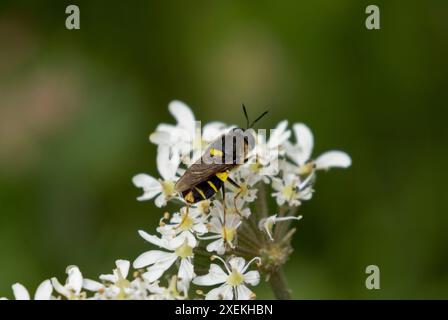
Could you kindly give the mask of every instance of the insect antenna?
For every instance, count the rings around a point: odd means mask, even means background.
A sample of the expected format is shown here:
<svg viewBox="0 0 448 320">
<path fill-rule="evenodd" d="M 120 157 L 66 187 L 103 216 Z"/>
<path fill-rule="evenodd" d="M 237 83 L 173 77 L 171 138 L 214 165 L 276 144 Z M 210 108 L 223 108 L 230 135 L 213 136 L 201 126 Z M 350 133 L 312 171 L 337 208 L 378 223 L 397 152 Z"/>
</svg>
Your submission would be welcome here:
<svg viewBox="0 0 448 320">
<path fill-rule="evenodd" d="M 249 125 L 249 119 L 246 108 L 243 102 L 242 106 L 246 120 L 246 129 L 250 128 Z"/>
<path fill-rule="evenodd" d="M 266 111 L 263 113 L 250 124 L 249 128 L 252 128 L 255 124 L 257 122 L 269 112 L 267 111 Z"/>
</svg>

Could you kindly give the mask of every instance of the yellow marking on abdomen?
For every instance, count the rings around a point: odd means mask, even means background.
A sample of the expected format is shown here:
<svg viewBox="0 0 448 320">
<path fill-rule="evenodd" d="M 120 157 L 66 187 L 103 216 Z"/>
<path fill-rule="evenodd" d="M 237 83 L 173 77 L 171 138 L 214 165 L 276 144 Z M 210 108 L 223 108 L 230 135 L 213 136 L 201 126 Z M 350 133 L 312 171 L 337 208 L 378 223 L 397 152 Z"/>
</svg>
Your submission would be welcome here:
<svg viewBox="0 0 448 320">
<path fill-rule="evenodd" d="M 221 150 L 212 148 L 211 150 L 210 148 L 210 155 L 213 156 L 222 156 L 223 154 L 223 152 Z"/>
<path fill-rule="evenodd" d="M 195 190 L 200 194 L 203 199 L 206 199 L 206 197 L 203 191 L 197 187 L 194 187 Z"/>
<path fill-rule="evenodd" d="M 191 191 L 189 191 L 184 197 L 185 200 L 190 203 L 194 203 L 194 199 L 193 192 Z"/>
<path fill-rule="evenodd" d="M 213 188 L 215 192 L 218 192 L 218 190 L 214 184 L 210 181 L 207 181 L 208 184 Z"/>
<path fill-rule="evenodd" d="M 219 172 L 221 173 L 216 173 L 216 175 L 221 181 L 225 182 L 227 179 L 229 174 L 227 173 L 229 172 Z"/>
</svg>

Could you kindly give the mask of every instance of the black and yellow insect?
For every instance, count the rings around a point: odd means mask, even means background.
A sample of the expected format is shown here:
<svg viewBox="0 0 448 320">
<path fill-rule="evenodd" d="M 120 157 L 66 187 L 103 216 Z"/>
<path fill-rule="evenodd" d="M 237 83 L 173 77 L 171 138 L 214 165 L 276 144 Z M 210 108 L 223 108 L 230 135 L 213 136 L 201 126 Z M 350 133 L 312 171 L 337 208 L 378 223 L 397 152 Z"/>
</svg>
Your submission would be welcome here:
<svg viewBox="0 0 448 320">
<path fill-rule="evenodd" d="M 247 124 L 246 129 L 236 128 L 232 129 L 229 133 L 223 135 L 210 144 L 200 159 L 191 165 L 175 185 L 175 190 L 181 194 L 188 206 L 212 197 L 221 189 L 223 193 L 223 197 L 225 200 L 225 194 L 224 183 L 228 181 L 230 183 L 240 190 L 235 196 L 234 201 L 236 208 L 236 200 L 241 191 L 240 186 L 233 180 L 229 176 L 230 171 L 240 165 L 246 162 L 249 151 L 253 148 L 255 139 L 254 135 L 250 130 L 254 124 L 264 116 L 267 112 L 262 113 L 256 120 L 249 124 L 249 120 L 245 106 L 243 104 L 243 109 L 246 119 Z"/>
</svg>

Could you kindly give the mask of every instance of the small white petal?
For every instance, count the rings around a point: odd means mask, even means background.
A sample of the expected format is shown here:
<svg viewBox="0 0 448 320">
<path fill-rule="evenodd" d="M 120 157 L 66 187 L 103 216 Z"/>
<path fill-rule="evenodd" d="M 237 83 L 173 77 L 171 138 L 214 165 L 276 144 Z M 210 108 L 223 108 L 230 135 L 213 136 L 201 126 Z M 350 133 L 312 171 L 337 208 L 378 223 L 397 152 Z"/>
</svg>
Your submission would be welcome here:
<svg viewBox="0 0 448 320">
<path fill-rule="evenodd" d="M 223 134 L 226 128 L 225 124 L 221 122 L 211 122 L 206 124 L 205 124 L 202 131 L 202 139 L 208 142 L 212 142 L 213 141 Z"/>
<path fill-rule="evenodd" d="M 175 100 L 171 102 L 170 103 L 168 107 L 168 108 L 170 112 L 174 117 L 177 121 L 179 126 L 184 128 L 188 130 L 190 132 L 194 132 L 195 124 L 195 118 L 192 111 L 191 110 L 186 104 L 180 101 L 176 100 Z"/>
<path fill-rule="evenodd" d="M 233 291 L 231 286 L 226 284 L 223 285 L 210 291 L 206 294 L 205 300 L 232 300 L 233 298 Z"/>
<path fill-rule="evenodd" d="M 115 275 L 111 274 L 101 274 L 99 277 L 100 280 L 105 281 L 111 282 L 113 283 L 117 281 L 117 279 Z"/>
<path fill-rule="evenodd" d="M 149 175 L 145 174 L 137 174 L 132 178 L 133 184 L 137 187 L 141 188 L 144 190 L 144 194 L 141 196 L 136 199 L 140 201 L 148 200 L 153 198 L 162 191 L 162 188 L 160 182 L 156 179 Z"/>
<path fill-rule="evenodd" d="M 50 300 L 53 289 L 53 287 L 50 280 L 45 280 L 40 284 L 35 293 L 34 298 L 36 300 Z"/>
<path fill-rule="evenodd" d="M 130 262 L 126 260 L 118 259 L 120 260 L 116 260 L 116 265 L 118 269 L 119 269 L 123 278 L 127 278 L 130 266 Z"/>
<path fill-rule="evenodd" d="M 244 285 L 241 285 L 237 286 L 237 296 L 238 300 L 250 300 L 255 298 L 253 292 Z"/>
<path fill-rule="evenodd" d="M 297 123 L 293 125 L 293 129 L 297 140 L 297 145 L 299 149 L 299 153 L 296 154 L 295 160 L 297 164 L 301 165 L 305 163 L 306 161 L 310 159 L 312 153 L 314 142 L 314 138 L 312 133 L 308 126 L 302 123 Z"/>
<path fill-rule="evenodd" d="M 181 259 L 180 265 L 178 273 L 178 280 L 181 281 L 184 288 L 180 289 L 184 291 L 184 290 L 186 286 L 186 290 L 188 290 L 188 286 L 187 286 L 195 276 L 194 269 L 192 263 L 187 259 Z"/>
<path fill-rule="evenodd" d="M 244 274 L 244 282 L 245 282 L 253 286 L 254 286 L 258 285 L 260 278 L 259 272 L 254 270 L 255 271 L 250 271 Z"/>
<path fill-rule="evenodd" d="M 159 131 L 155 131 L 157 132 L 152 133 L 149 137 L 150 142 L 157 145 L 163 145 L 161 144 L 169 145 L 171 142 L 171 136 L 169 132 Z"/>
<path fill-rule="evenodd" d="M 66 287 L 69 289 L 73 290 L 77 295 L 81 292 L 83 281 L 83 277 L 78 267 L 73 265 L 74 266 L 68 266 L 66 270 L 66 272 L 68 275 Z"/>
<path fill-rule="evenodd" d="M 96 281 L 89 279 L 83 279 L 83 288 L 85 288 L 87 290 L 94 292 L 96 292 L 104 288 L 104 285 Z"/>
<path fill-rule="evenodd" d="M 169 269 L 173 263 L 177 260 L 177 256 L 175 254 L 171 254 L 171 257 L 167 259 L 162 262 L 157 263 L 148 268 L 146 273 L 142 274 L 142 276 L 149 282 L 153 282 L 159 279 L 167 269 Z"/>
<path fill-rule="evenodd" d="M 245 266 L 245 259 L 240 257 L 234 257 L 229 260 L 229 264 L 232 268 L 236 270 L 241 273 Z"/>
<path fill-rule="evenodd" d="M 225 282 L 228 276 L 222 269 L 221 267 L 216 264 L 211 264 L 209 269 L 209 273 L 205 275 L 196 277 L 193 281 L 194 284 L 204 286 L 209 286 L 214 285 Z"/>
<path fill-rule="evenodd" d="M 166 242 L 156 236 L 148 234 L 148 233 L 142 230 L 139 230 L 138 232 L 141 237 L 147 241 L 159 247 L 166 248 L 167 248 Z"/>
<path fill-rule="evenodd" d="M 142 253 L 140 256 L 137 257 L 133 263 L 133 267 L 136 269 L 141 268 L 160 262 L 162 262 L 172 257 L 172 253 L 158 250 L 153 250 Z"/>
<path fill-rule="evenodd" d="M 164 181 L 171 180 L 175 180 L 176 172 L 180 163 L 180 158 L 178 153 L 173 154 L 170 158 L 170 147 L 164 144 L 159 146 L 157 152 L 157 156 L 156 161 L 158 170 Z"/>
<path fill-rule="evenodd" d="M 15 283 L 17 284 L 12 285 L 13 294 L 14 294 L 16 300 L 30 300 L 30 296 L 27 289 L 21 284 L 19 283 Z"/>
<path fill-rule="evenodd" d="M 53 287 L 56 291 L 57 292 L 62 295 L 66 297 L 67 297 L 70 295 L 70 291 L 57 280 L 58 279 L 54 277 L 50 279 Z"/>
<path fill-rule="evenodd" d="M 319 156 L 316 160 L 316 169 L 328 169 L 333 167 L 346 168 L 350 166 L 352 161 L 351 160 L 350 156 L 346 153 L 342 151 L 328 151 Z"/>
<path fill-rule="evenodd" d="M 268 144 L 269 148 L 273 148 L 277 147 L 283 143 L 290 137 L 291 133 L 289 130 L 286 130 L 288 124 L 288 120 L 283 120 L 285 121 L 280 122 L 274 130 L 271 136 L 270 136 Z"/>
<path fill-rule="evenodd" d="M 166 205 L 167 204 L 167 200 L 164 194 L 163 193 L 161 194 L 155 199 L 155 203 L 158 208 L 160 208 Z"/>
<path fill-rule="evenodd" d="M 224 254 L 225 252 L 224 240 L 222 238 L 212 242 L 207 245 L 206 249 L 208 252 L 212 252 L 214 251 L 218 253 L 220 255 Z"/>
<path fill-rule="evenodd" d="M 208 230 L 205 224 L 201 223 L 197 223 L 199 224 L 196 224 L 192 227 L 193 231 L 199 234 L 204 234 L 208 232 Z"/>
</svg>

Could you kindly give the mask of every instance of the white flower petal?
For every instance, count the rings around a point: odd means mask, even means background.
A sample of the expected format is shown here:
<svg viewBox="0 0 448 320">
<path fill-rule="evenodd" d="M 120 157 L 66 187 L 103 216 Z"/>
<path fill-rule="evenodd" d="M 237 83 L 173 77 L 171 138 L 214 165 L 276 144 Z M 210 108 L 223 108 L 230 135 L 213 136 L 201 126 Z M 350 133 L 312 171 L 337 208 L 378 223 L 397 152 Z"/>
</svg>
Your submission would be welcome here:
<svg viewBox="0 0 448 320">
<path fill-rule="evenodd" d="M 117 267 L 120 271 L 123 278 L 127 278 L 130 266 L 130 262 L 128 260 L 124 260 L 120 259 L 118 260 L 116 260 L 116 265 Z"/>
<path fill-rule="evenodd" d="M 167 200 L 164 194 L 163 193 L 159 195 L 155 200 L 155 202 L 156 206 L 160 208 L 166 205 L 167 204 Z"/>
<path fill-rule="evenodd" d="M 316 160 L 316 169 L 328 169 L 333 167 L 346 168 L 350 166 L 352 161 L 351 160 L 350 156 L 346 153 L 342 151 L 328 151 L 319 156 Z"/>
<path fill-rule="evenodd" d="M 188 260 L 190 259 L 181 259 L 180 265 L 178 273 L 178 279 L 182 284 L 183 288 L 181 290 L 185 291 L 185 289 L 188 290 L 188 286 L 187 286 L 195 276 L 194 269 L 192 263 Z"/>
<path fill-rule="evenodd" d="M 208 230 L 205 224 L 201 223 L 197 223 L 199 224 L 196 224 L 192 227 L 193 231 L 199 234 L 204 234 L 208 232 Z"/>
<path fill-rule="evenodd" d="M 255 271 L 250 271 L 244 274 L 244 282 L 245 282 L 253 286 L 254 286 L 258 285 L 260 278 L 259 272 L 254 270 Z"/>
<path fill-rule="evenodd" d="M 95 292 L 96 292 L 104 288 L 104 285 L 96 281 L 89 279 L 83 279 L 83 288 L 90 291 Z"/>
<path fill-rule="evenodd" d="M 180 163 L 180 157 L 178 153 L 174 153 L 170 158 L 170 147 L 164 144 L 159 146 L 157 152 L 157 167 L 160 174 L 165 181 L 174 180 L 176 175 L 176 172 Z"/>
<path fill-rule="evenodd" d="M 288 120 L 283 120 L 285 121 L 280 122 L 277 126 L 272 133 L 272 134 L 269 139 L 268 146 L 269 148 L 273 148 L 277 147 L 287 140 L 290 137 L 291 133 L 289 130 L 286 130 L 288 124 Z"/>
<path fill-rule="evenodd" d="M 30 300 L 30 296 L 27 289 L 21 284 L 19 283 L 17 283 L 13 285 L 12 284 L 12 288 L 14 296 L 16 300 Z"/>
<path fill-rule="evenodd" d="M 66 297 L 67 297 L 70 295 L 70 291 L 57 280 L 58 279 L 54 277 L 50 279 L 53 287 L 56 291 L 57 292 L 62 295 Z"/>
<path fill-rule="evenodd" d="M 225 253 L 224 241 L 222 238 L 212 242 L 207 245 L 206 249 L 208 252 L 212 252 L 214 251 L 221 255 Z"/>
<path fill-rule="evenodd" d="M 190 132 L 194 132 L 195 124 L 195 118 L 192 111 L 191 110 L 186 104 L 180 101 L 176 100 L 175 100 L 171 102 L 170 103 L 168 107 L 168 108 L 170 112 L 177 121 L 179 126 L 186 129 Z"/>
<path fill-rule="evenodd" d="M 152 133 L 149 137 L 150 142 L 157 145 L 163 145 L 161 144 L 169 145 L 172 141 L 171 136 L 169 132 L 159 131 L 155 131 L 157 132 Z"/>
<path fill-rule="evenodd" d="M 66 272 L 68 275 L 66 286 L 67 288 L 73 290 L 78 295 L 81 291 L 83 283 L 83 277 L 78 267 L 73 265 L 67 267 Z"/>
<path fill-rule="evenodd" d="M 301 165 L 305 163 L 306 161 L 310 159 L 312 153 L 314 142 L 314 138 L 312 133 L 308 126 L 302 123 L 297 123 L 293 125 L 293 130 L 295 134 L 299 151 L 296 155 L 295 159 L 293 159 L 297 164 Z"/>
<path fill-rule="evenodd" d="M 112 274 L 101 274 L 99 277 L 100 280 L 115 283 L 117 280 L 116 276 Z"/>
<path fill-rule="evenodd" d="M 244 270 L 245 263 L 245 259 L 240 257 L 234 257 L 229 260 L 229 264 L 232 268 L 233 269 L 237 270 L 238 272 L 242 272 L 243 268 Z"/>
<path fill-rule="evenodd" d="M 138 232 L 141 237 L 147 241 L 159 247 L 161 247 L 167 249 L 167 246 L 166 241 L 164 241 L 156 236 L 148 234 L 148 233 L 142 230 L 139 230 Z"/>
<path fill-rule="evenodd" d="M 212 122 L 205 124 L 202 130 L 202 139 L 208 142 L 212 142 L 213 141 L 223 134 L 226 128 L 226 126 L 224 123 L 215 121 L 216 122 Z"/>
<path fill-rule="evenodd" d="M 137 257 L 133 263 L 133 267 L 136 269 L 142 268 L 151 265 L 171 259 L 173 253 L 169 252 L 166 252 L 158 250 L 152 250 L 143 253 L 139 256 Z"/>
<path fill-rule="evenodd" d="M 223 285 L 210 291 L 206 294 L 205 300 L 232 300 L 233 298 L 233 291 L 231 286 L 226 284 Z"/>
<path fill-rule="evenodd" d="M 250 300 L 255 298 L 255 296 L 251 290 L 249 289 L 244 285 L 238 285 L 237 288 L 237 299 L 240 300 Z"/>
<path fill-rule="evenodd" d="M 153 282 L 159 279 L 163 274 L 166 270 L 168 270 L 177 259 L 177 257 L 175 254 L 171 254 L 171 257 L 162 262 L 157 263 L 153 265 L 147 269 L 147 272 L 143 273 L 142 276 L 149 282 Z"/>
<path fill-rule="evenodd" d="M 209 286 L 218 284 L 226 282 L 228 275 L 223 271 L 221 267 L 216 264 L 211 264 L 209 269 L 209 273 L 205 275 L 196 277 L 193 281 L 194 284 L 204 286 Z"/>
<path fill-rule="evenodd" d="M 42 282 L 36 290 L 34 297 L 35 300 L 50 300 L 53 289 L 53 287 L 50 280 L 46 280 Z"/>
<path fill-rule="evenodd" d="M 148 200 L 153 198 L 158 194 L 162 192 L 162 187 L 159 181 L 151 176 L 146 174 L 136 174 L 132 179 L 133 183 L 135 186 L 143 189 L 144 193 L 143 195 L 137 198 L 137 200 L 141 201 Z"/>
</svg>

